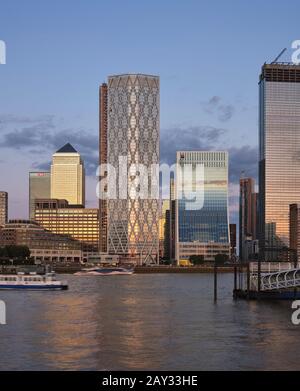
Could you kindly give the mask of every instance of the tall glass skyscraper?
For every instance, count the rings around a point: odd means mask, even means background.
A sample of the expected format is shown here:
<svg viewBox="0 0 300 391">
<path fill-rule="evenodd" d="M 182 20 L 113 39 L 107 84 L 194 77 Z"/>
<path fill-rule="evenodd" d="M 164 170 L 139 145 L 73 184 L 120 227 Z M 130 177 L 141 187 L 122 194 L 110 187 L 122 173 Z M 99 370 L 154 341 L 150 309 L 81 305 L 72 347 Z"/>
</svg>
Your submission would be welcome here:
<svg viewBox="0 0 300 391">
<path fill-rule="evenodd" d="M 30 172 L 29 175 L 29 219 L 34 221 L 35 209 L 35 200 L 42 198 L 50 198 L 51 188 L 51 177 L 50 172 Z"/>
<path fill-rule="evenodd" d="M 257 241 L 257 226 L 257 193 L 255 193 L 255 182 L 254 178 L 248 178 L 240 178 L 240 194 L 239 217 L 239 256 L 242 261 L 247 261 L 252 254 L 249 251 L 253 244 L 253 241 Z"/>
<path fill-rule="evenodd" d="M 176 257 L 177 261 L 188 258 L 192 255 L 203 255 L 205 260 L 210 261 L 214 261 L 216 254 L 225 254 L 229 256 L 230 246 L 228 208 L 228 152 L 219 151 L 206 152 L 200 151 L 179 151 L 177 154 L 177 161 L 176 182 L 175 180 L 177 202 L 176 223 Z"/>
<path fill-rule="evenodd" d="M 289 247 L 289 204 L 300 203 L 300 66 L 289 64 L 275 63 L 263 65 L 259 83 L 260 102 L 259 106 L 260 110 L 259 123 L 260 127 L 259 134 L 260 154 L 259 161 L 259 190 L 260 198 L 259 202 L 260 214 L 260 259 L 273 260 L 282 256 L 278 250 Z"/>
<path fill-rule="evenodd" d="M 135 263 L 154 262 L 158 260 L 159 248 L 159 203 L 158 194 L 156 198 L 147 198 L 138 198 L 132 197 L 136 187 L 135 182 L 142 174 L 137 172 L 130 174 L 129 170 L 135 165 L 141 164 L 150 171 L 151 165 L 159 165 L 159 77 L 139 74 L 126 74 L 108 77 L 108 100 L 107 159 L 108 164 L 115 168 L 117 196 L 115 199 L 108 194 L 107 212 L 108 234 L 108 253 L 117 254 Z M 148 190 L 152 187 L 156 188 L 158 193 L 159 183 L 159 176 L 154 181 L 148 180 Z M 118 192 L 124 180 L 128 180 L 128 187 L 125 183 L 125 195 Z M 120 166 L 120 157 L 126 160 Z"/>
<path fill-rule="evenodd" d="M 64 199 L 73 205 L 85 205 L 85 170 L 83 161 L 79 153 L 75 150 L 71 144 L 67 143 L 55 153 L 53 155 L 51 167 L 51 198 L 56 199 Z"/>
<path fill-rule="evenodd" d="M 108 101 L 108 87 L 106 83 L 104 83 L 100 86 L 99 93 L 99 165 L 103 165 L 107 164 L 107 137 L 108 115 L 107 109 Z M 99 232 L 99 251 L 102 253 L 106 253 L 108 248 L 107 243 L 108 240 L 107 235 L 107 200 L 103 197 L 99 197 L 99 225 L 100 223 Z M 107 175 L 107 169 L 100 175 L 99 180 L 102 181 Z M 107 188 L 102 190 L 107 192 Z"/>
</svg>

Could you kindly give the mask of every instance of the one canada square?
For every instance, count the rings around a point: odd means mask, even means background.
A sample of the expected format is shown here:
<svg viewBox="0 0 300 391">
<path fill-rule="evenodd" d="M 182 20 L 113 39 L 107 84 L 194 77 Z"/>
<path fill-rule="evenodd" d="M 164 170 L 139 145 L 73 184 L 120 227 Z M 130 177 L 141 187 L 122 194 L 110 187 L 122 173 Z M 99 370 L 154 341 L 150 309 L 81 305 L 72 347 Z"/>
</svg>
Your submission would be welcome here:
<svg viewBox="0 0 300 391">
<path fill-rule="evenodd" d="M 159 164 L 159 77 L 155 76 L 139 74 L 122 74 L 108 77 L 108 83 L 101 86 L 100 91 L 100 164 L 108 163 L 108 169 L 101 172 L 99 178 L 103 180 L 108 172 L 108 186 L 102 188 L 107 197 L 107 202 L 100 201 L 100 251 L 107 249 L 109 254 L 118 254 L 121 258 L 130 262 L 139 264 L 157 262 L 159 251 L 159 202 L 158 198 L 159 178 L 156 171 Z M 148 191 L 141 193 L 141 186 Z M 111 175 L 112 170 L 115 175 Z"/>
<path fill-rule="evenodd" d="M 273 63 L 263 65 L 259 83 L 260 99 L 260 132 L 259 136 L 260 146 L 259 184 L 260 249 L 260 259 L 275 260 L 283 257 L 284 250 L 289 249 L 289 204 L 300 203 L 300 66 L 287 63 Z"/>
</svg>

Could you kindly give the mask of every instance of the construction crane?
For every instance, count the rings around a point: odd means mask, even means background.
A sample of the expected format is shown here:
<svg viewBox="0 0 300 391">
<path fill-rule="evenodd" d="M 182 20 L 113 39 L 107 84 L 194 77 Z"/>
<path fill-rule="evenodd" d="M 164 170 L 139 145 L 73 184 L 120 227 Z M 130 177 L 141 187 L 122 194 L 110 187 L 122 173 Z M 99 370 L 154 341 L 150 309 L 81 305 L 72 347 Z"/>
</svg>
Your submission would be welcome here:
<svg viewBox="0 0 300 391">
<path fill-rule="evenodd" d="M 279 59 L 287 49 L 288 48 L 284 48 L 280 53 L 271 63 L 272 64 L 277 63 L 277 62 Z"/>
</svg>

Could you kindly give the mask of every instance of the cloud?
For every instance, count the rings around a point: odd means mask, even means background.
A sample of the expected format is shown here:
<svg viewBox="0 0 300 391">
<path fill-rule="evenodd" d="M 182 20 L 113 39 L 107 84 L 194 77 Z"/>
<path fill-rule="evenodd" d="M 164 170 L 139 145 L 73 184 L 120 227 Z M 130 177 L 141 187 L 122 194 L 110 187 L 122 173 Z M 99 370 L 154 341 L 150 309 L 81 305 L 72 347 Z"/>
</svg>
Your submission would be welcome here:
<svg viewBox="0 0 300 391">
<path fill-rule="evenodd" d="M 234 107 L 231 105 L 222 105 L 218 107 L 219 114 L 218 117 L 220 121 L 225 122 L 231 119 L 234 113 Z"/>
<path fill-rule="evenodd" d="M 46 132 L 47 132 L 55 127 L 49 123 L 38 123 L 30 127 L 26 127 L 19 130 L 17 129 L 14 130 L 5 134 L 4 135 L 2 140 L 0 143 L 0 147 L 18 149 L 22 149 L 26 147 L 41 146 L 45 145 L 45 141 L 47 142 L 47 136 Z"/>
<path fill-rule="evenodd" d="M 222 122 L 224 122 L 229 121 L 232 117 L 235 111 L 235 109 L 233 105 L 229 104 L 223 104 L 222 101 L 221 97 L 217 96 L 213 96 L 213 97 L 209 99 L 209 101 L 204 103 L 203 108 L 203 110 L 207 113 L 217 116 L 218 120 Z"/>
<path fill-rule="evenodd" d="M 233 147 L 225 148 L 222 142 L 222 136 L 226 134 L 226 130 L 222 128 L 206 127 L 201 126 L 197 127 L 183 128 L 181 127 L 163 130 L 161 136 L 161 162 L 171 164 L 175 163 L 176 155 L 176 151 L 181 150 L 227 150 L 229 154 L 229 201 L 230 223 L 238 223 L 239 201 L 239 179 L 243 170 L 245 175 L 257 179 L 258 167 L 258 150 L 257 146 L 244 145 L 239 147 Z"/>
<path fill-rule="evenodd" d="M 161 151 L 161 162 L 171 164 L 175 163 L 176 159 L 176 151 L 183 150 L 204 150 L 215 149 L 214 147 L 226 131 L 225 129 L 212 127 L 213 126 L 197 126 L 193 127 L 183 128 L 178 127 L 162 130 L 161 135 L 160 149 Z"/>
<path fill-rule="evenodd" d="M 43 115 L 36 117 L 20 116 L 12 114 L 0 114 L 0 126 L 11 124 L 28 124 L 44 122 L 49 122 L 53 121 L 54 117 L 53 115 Z"/>
<path fill-rule="evenodd" d="M 230 181 L 233 183 L 239 182 L 239 178 L 240 178 L 243 171 L 247 177 L 252 177 L 256 179 L 258 178 L 258 150 L 257 146 L 244 145 L 240 147 L 232 147 L 228 149 L 229 153 L 229 167 Z"/>
<path fill-rule="evenodd" d="M 51 161 L 47 161 L 49 162 L 35 162 L 32 164 L 32 168 L 39 171 L 50 171 L 50 169 Z"/>
<path fill-rule="evenodd" d="M 63 129 L 58 129 L 54 116 L 48 115 L 40 116 L 36 118 L 24 117 L 20 117 L 12 115 L 0 115 L 0 127 L 2 131 L 6 130 L 0 141 L 0 148 L 7 148 L 24 151 L 31 155 L 34 154 L 35 156 L 49 154 L 49 158 L 59 148 L 69 142 L 75 147 L 82 156 L 85 162 L 86 171 L 87 175 L 95 176 L 98 159 L 98 136 L 96 132 L 88 131 L 82 128 L 74 129 L 69 128 Z M 49 169 L 49 162 L 43 162 L 36 161 L 32 164 L 32 168 L 42 170 Z"/>
</svg>

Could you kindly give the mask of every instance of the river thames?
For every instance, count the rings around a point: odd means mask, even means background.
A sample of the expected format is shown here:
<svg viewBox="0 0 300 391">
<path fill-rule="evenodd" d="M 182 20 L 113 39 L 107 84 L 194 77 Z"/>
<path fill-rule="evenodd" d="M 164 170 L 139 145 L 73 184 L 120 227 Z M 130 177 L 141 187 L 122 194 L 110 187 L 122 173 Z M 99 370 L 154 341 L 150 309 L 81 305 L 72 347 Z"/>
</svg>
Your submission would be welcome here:
<svg viewBox="0 0 300 391">
<path fill-rule="evenodd" d="M 300 326 L 293 326 L 291 322 L 291 302 L 261 302 L 233 301 L 232 296 L 233 275 L 229 274 L 219 275 L 219 299 L 216 305 L 213 301 L 213 274 L 137 274 L 129 276 L 108 276 L 104 277 L 60 275 L 60 279 L 68 279 L 70 290 L 59 292 L 32 292 L 0 291 L 0 299 L 5 301 L 7 306 L 7 325 L 0 327 L 0 370 L 230 370 L 299 370 Z"/>
</svg>

